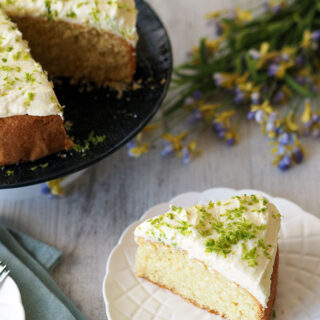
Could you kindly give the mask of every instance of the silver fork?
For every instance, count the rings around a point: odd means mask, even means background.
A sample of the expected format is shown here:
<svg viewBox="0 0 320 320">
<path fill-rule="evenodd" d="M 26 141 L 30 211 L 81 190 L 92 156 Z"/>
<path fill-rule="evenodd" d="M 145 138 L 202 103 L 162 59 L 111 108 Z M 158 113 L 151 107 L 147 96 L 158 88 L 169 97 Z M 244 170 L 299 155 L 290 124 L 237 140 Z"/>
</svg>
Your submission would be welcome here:
<svg viewBox="0 0 320 320">
<path fill-rule="evenodd" d="M 2 261 L 0 261 L 0 285 L 5 280 L 10 272 L 10 271 L 6 264 Z"/>
</svg>

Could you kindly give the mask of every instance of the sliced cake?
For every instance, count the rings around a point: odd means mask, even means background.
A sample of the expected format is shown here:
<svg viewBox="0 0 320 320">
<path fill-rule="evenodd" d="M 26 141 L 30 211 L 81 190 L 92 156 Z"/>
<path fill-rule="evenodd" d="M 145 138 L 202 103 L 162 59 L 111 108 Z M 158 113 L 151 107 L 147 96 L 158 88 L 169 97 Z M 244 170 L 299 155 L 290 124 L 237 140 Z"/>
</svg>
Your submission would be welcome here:
<svg viewBox="0 0 320 320">
<path fill-rule="evenodd" d="M 233 197 L 227 200 L 186 208 L 171 206 L 170 210 L 162 215 L 148 220 L 139 225 L 135 231 L 135 239 L 139 247 L 137 252 L 135 269 L 138 276 L 146 279 L 179 295 L 199 307 L 220 315 L 230 320 L 265 320 L 270 319 L 276 294 L 279 257 L 277 246 L 281 217 L 276 207 L 261 195 L 242 195 Z"/>
<path fill-rule="evenodd" d="M 0 165 L 14 164 L 21 161 L 34 160 L 71 147 L 73 143 L 67 139 L 63 123 L 62 108 L 59 103 L 53 90 L 52 85 L 48 80 L 46 74 L 40 65 L 34 61 L 30 54 L 30 51 L 27 44 L 22 38 L 21 34 L 14 23 L 10 21 L 6 14 L 0 8 Z"/>
<path fill-rule="evenodd" d="M 131 82 L 136 68 L 136 46 L 137 38 L 136 25 L 137 13 L 134 0 L 4 0 L 0 0 L 0 162 L 0 166 L 19 162 L 38 159 L 59 151 L 71 148 L 72 142 L 67 139 L 63 123 L 62 109 L 47 78 L 47 70 L 51 76 L 63 76 L 77 80 L 94 81 L 98 85 L 117 85 Z"/>
<path fill-rule="evenodd" d="M 94 82 L 99 85 L 117 83 L 126 83 L 131 82 L 136 68 L 136 46 L 137 38 L 136 26 L 137 12 L 134 0 L 21 0 L 0 0 L 0 4 L 3 9 L 18 26 L 24 37 L 28 41 L 33 56 L 50 75 L 70 77 L 76 80 L 82 79 Z"/>
</svg>

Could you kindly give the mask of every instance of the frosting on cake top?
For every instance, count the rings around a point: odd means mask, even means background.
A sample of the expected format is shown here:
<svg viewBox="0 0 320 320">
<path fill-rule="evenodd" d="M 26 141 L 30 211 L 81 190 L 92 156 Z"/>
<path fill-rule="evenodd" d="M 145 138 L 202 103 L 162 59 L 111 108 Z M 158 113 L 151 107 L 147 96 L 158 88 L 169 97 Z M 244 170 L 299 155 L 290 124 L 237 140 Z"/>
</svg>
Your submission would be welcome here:
<svg viewBox="0 0 320 320">
<path fill-rule="evenodd" d="M 0 0 L 0 4 L 9 16 L 23 16 L 42 17 L 54 20 L 63 20 L 73 23 L 89 25 L 104 30 L 122 37 L 128 41 L 132 46 L 136 46 L 137 37 L 136 26 L 137 12 L 134 0 L 8 0 Z"/>
<path fill-rule="evenodd" d="M 281 216 L 277 208 L 261 195 L 240 195 L 230 199 L 192 207 L 184 208 L 172 206 L 168 212 L 160 216 L 148 220 L 139 225 L 135 231 L 135 237 L 140 237 L 155 242 L 161 242 L 172 247 L 186 251 L 190 257 L 204 262 L 209 268 L 214 269 L 230 280 L 236 283 L 247 290 L 266 308 L 270 294 L 271 282 L 271 276 L 277 250 L 278 234 L 280 226 Z"/>
<path fill-rule="evenodd" d="M 22 35 L 17 29 L 15 24 L 11 22 L 4 12 L 0 8 L 0 103 L 0 117 L 6 117 L 18 115 L 32 115 L 37 116 L 60 115 L 62 118 L 62 109 L 53 90 L 52 85 L 48 80 L 46 75 L 41 66 L 32 59 L 27 43 L 22 39 Z"/>
</svg>

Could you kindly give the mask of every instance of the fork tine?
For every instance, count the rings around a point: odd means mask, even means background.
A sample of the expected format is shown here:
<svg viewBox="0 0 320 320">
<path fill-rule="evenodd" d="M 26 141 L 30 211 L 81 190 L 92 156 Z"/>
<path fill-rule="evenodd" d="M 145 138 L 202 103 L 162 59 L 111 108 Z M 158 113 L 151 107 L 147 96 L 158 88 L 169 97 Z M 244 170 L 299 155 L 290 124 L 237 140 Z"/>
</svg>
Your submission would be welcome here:
<svg viewBox="0 0 320 320">
<path fill-rule="evenodd" d="M 2 268 L 0 272 L 0 277 L 6 272 L 8 272 L 8 269 L 6 265 L 1 265 Z"/>
<path fill-rule="evenodd" d="M 0 283 L 1 283 L 6 279 L 10 272 L 10 271 L 7 267 L 6 265 L 2 264 L 1 263 L 2 270 L 1 268 L 0 275 Z"/>
</svg>

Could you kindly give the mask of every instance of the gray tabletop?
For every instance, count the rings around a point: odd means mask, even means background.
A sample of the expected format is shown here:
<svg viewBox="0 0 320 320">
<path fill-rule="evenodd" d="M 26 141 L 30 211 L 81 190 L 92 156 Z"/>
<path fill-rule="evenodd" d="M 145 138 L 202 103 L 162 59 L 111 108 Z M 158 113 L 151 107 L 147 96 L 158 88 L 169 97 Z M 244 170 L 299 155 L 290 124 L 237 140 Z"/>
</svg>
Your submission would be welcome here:
<svg viewBox="0 0 320 320">
<path fill-rule="evenodd" d="M 0 203 L 0 216 L 2 221 L 56 247 L 64 252 L 64 258 L 54 272 L 53 277 L 64 291 L 90 319 L 106 319 L 102 293 L 102 282 L 105 272 L 107 257 L 125 228 L 140 217 L 149 207 L 161 202 L 170 200 L 174 196 L 187 191 L 202 190 L 213 187 L 251 188 L 261 190 L 275 196 L 284 197 L 296 203 L 308 211 L 320 217 L 320 198 L 318 189 L 320 188 L 320 148 L 318 142 L 312 139 L 304 141 L 308 155 L 305 163 L 285 173 L 278 171 L 271 163 L 272 158 L 266 139 L 260 135 L 259 128 L 255 125 L 244 121 L 240 126 L 240 141 L 236 146 L 229 148 L 217 140 L 215 136 L 209 132 L 203 135 L 198 141 L 204 153 L 189 165 L 185 166 L 176 158 L 161 158 L 159 149 L 152 150 L 140 159 L 129 158 L 124 148 L 86 171 L 69 189 L 69 197 L 57 200 L 49 199 L 43 196 L 30 200 Z M 222 1 L 202 0 L 197 1 L 191 0 L 149 0 L 165 23 L 169 31 L 173 45 L 176 63 L 180 62 L 184 59 L 187 48 L 196 43 L 200 35 L 209 33 L 202 18 L 204 13 L 220 5 Z M 231 1 L 224 1 L 224 5 L 231 5 Z"/>
</svg>

